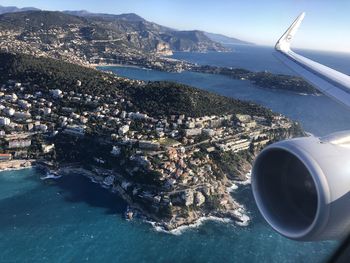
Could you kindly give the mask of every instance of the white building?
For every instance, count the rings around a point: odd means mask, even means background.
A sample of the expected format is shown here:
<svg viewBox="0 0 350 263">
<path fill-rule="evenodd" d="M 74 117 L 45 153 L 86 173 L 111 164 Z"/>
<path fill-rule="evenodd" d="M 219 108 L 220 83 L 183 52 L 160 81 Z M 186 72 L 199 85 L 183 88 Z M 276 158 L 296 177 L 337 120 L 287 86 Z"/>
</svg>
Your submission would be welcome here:
<svg viewBox="0 0 350 263">
<path fill-rule="evenodd" d="M 42 144 L 41 147 L 42 147 L 42 151 L 45 153 L 50 153 L 48 152 L 54 151 L 52 150 L 56 147 L 55 146 L 54 144 L 45 145 L 47 144 Z"/>
<path fill-rule="evenodd" d="M 31 104 L 25 100 L 19 100 L 18 103 L 19 106 L 24 109 L 29 109 L 31 106 Z"/>
<path fill-rule="evenodd" d="M 84 136 L 85 132 L 85 129 L 86 127 L 82 125 L 69 125 L 63 132 L 66 134 L 68 134 L 76 136 Z"/>
<path fill-rule="evenodd" d="M 52 111 L 51 108 L 45 107 L 47 108 L 43 108 L 42 111 L 44 115 L 48 115 L 51 114 Z"/>
<path fill-rule="evenodd" d="M 15 110 L 12 108 L 6 108 L 4 109 L 3 110 L 3 111 L 6 115 L 11 116 L 13 116 L 15 114 Z"/>
<path fill-rule="evenodd" d="M 129 125 L 122 125 L 124 126 L 120 127 L 118 131 L 119 135 L 123 135 L 127 133 L 128 132 L 130 128 L 129 129 Z"/>
<path fill-rule="evenodd" d="M 54 89 L 56 90 L 51 90 L 51 93 L 54 98 L 61 98 L 62 96 L 62 91 L 58 89 Z"/>
<path fill-rule="evenodd" d="M 122 111 L 120 117 L 124 119 L 127 115 L 126 111 Z"/>
<path fill-rule="evenodd" d="M 13 94 L 5 95 L 5 98 L 6 100 L 14 102 L 17 101 L 18 98 L 16 94 L 14 92 Z"/>
<path fill-rule="evenodd" d="M 0 117 L 0 125 L 2 126 L 6 126 L 10 124 L 11 122 L 11 120 L 9 118 L 5 117 Z"/>
<path fill-rule="evenodd" d="M 197 136 L 201 134 L 202 133 L 202 129 L 185 129 L 185 135 L 186 137 L 191 136 Z"/>
</svg>

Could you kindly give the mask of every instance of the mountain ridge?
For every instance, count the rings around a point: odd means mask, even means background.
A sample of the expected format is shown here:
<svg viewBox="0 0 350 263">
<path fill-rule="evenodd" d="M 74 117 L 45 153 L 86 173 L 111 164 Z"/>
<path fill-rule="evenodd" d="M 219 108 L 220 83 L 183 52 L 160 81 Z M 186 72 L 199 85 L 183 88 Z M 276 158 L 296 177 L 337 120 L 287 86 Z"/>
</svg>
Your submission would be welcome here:
<svg viewBox="0 0 350 263">
<path fill-rule="evenodd" d="M 62 11 L 62 12 L 67 14 L 84 17 L 102 17 L 106 19 L 116 19 L 128 21 L 138 22 L 143 21 L 143 22 L 147 20 L 143 18 L 142 17 L 134 13 L 111 14 L 105 13 L 93 13 L 86 10 L 76 10 L 78 11 L 72 10 L 66 10 Z"/>
<path fill-rule="evenodd" d="M 0 5 L 0 14 L 9 13 L 19 12 L 26 11 L 31 11 L 35 10 L 39 11 L 40 9 L 33 7 L 27 7 L 19 8 L 15 6 L 4 6 Z"/>
<path fill-rule="evenodd" d="M 6 30 L 11 29 L 19 32 L 20 35 L 36 35 L 41 38 L 41 42 L 47 44 L 47 36 L 56 41 L 60 37 L 52 31 L 59 31 L 61 36 L 65 36 L 65 43 L 67 43 L 66 36 L 71 35 L 75 32 L 79 32 L 80 36 L 75 36 L 76 39 L 68 38 L 71 40 L 77 40 L 81 37 L 87 40 L 94 41 L 109 41 L 118 39 L 128 46 L 147 52 L 155 52 L 164 50 L 205 52 L 210 51 L 228 51 L 228 49 L 216 42 L 211 40 L 200 31 L 176 31 L 151 22 L 145 21 L 135 20 L 135 15 L 109 16 L 76 16 L 57 11 L 34 11 L 7 13 L 0 15 L 0 29 Z M 71 29 L 75 27 L 74 32 Z"/>
<path fill-rule="evenodd" d="M 246 41 L 241 40 L 237 38 L 232 37 L 221 34 L 216 33 L 212 33 L 204 31 L 204 34 L 209 38 L 212 40 L 222 44 L 233 44 L 250 45 L 255 45 L 254 43 Z"/>
<path fill-rule="evenodd" d="M 212 41 L 216 42 L 220 44 L 232 44 L 230 43 L 239 44 L 252 44 L 252 43 L 235 38 L 219 34 L 206 32 L 199 30 L 178 30 L 174 29 L 148 21 L 142 17 L 134 13 L 116 14 L 100 13 L 96 13 L 90 12 L 86 10 L 65 10 L 61 11 L 55 11 L 67 14 L 81 17 L 96 18 L 102 18 L 110 21 L 115 20 L 131 22 L 147 22 L 156 25 L 164 30 L 165 29 L 172 31 L 199 31 L 201 32 Z M 13 13 L 29 11 L 47 11 L 43 10 L 33 7 L 29 7 L 19 8 L 15 6 L 8 6 L 8 7 L 0 5 L 0 14 Z"/>
</svg>

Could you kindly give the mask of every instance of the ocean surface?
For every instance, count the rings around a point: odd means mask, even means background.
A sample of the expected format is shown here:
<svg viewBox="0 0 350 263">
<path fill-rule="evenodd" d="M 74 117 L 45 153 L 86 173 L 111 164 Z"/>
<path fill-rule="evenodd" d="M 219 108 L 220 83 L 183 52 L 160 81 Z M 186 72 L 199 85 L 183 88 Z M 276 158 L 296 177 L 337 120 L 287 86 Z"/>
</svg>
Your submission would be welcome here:
<svg viewBox="0 0 350 263">
<path fill-rule="evenodd" d="M 17 171 L 0 172 L 0 262 L 192 262 L 324 262 L 338 244 L 334 242 L 324 242 L 304 243 L 289 240 L 277 234 L 263 221 L 255 206 L 249 185 L 239 187 L 233 194 L 234 198 L 246 206 L 252 219 L 249 226 L 243 227 L 230 223 L 208 221 L 195 228 L 190 228 L 176 235 L 158 232 L 149 224 L 137 219 L 130 222 L 122 218 L 127 205 L 116 195 L 108 192 L 79 175 L 66 176 L 56 180 L 40 181 L 41 172 L 33 168 Z M 181 73 L 169 73 L 126 67 L 105 67 L 104 70 L 112 70 L 119 75 L 137 79 L 152 80 L 168 80 L 181 82 L 228 96 L 257 102 L 286 115 L 300 122 L 306 130 L 320 136 L 331 132 L 350 128 L 350 114 L 345 109 L 323 96 L 303 96 L 281 91 L 271 91 L 255 87 L 247 81 L 232 80 L 226 77 L 185 72 Z M 292 74 L 277 62 L 271 54 L 272 48 L 248 46 L 235 46 L 235 53 L 176 53 L 174 57 L 198 63 L 247 68 L 254 71 L 267 70 L 279 73 Z M 305 55 L 347 73 L 350 69 L 350 56 L 337 53 L 332 54 L 303 51 Z"/>
</svg>

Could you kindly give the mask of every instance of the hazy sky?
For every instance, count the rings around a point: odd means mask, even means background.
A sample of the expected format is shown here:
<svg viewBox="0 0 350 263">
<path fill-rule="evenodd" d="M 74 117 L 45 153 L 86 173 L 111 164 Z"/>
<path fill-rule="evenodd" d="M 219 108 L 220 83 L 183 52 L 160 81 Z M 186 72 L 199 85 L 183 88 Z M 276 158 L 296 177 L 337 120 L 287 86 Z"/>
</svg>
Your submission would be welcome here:
<svg viewBox="0 0 350 263">
<path fill-rule="evenodd" d="M 302 11 L 306 11 L 306 17 L 295 40 L 294 46 L 303 48 L 350 52 L 350 36 L 349 32 L 350 18 L 350 0 L 241 0 L 237 1 L 233 0 L 124 0 L 23 0 L 0 0 L 0 5 L 6 6 L 13 5 L 21 7 L 32 6 L 47 10 L 87 10 L 91 12 L 99 12 L 119 14 L 134 12 L 150 21 L 178 29 L 198 29 L 228 35 L 259 44 L 268 45 L 273 45 L 292 22 Z"/>
</svg>

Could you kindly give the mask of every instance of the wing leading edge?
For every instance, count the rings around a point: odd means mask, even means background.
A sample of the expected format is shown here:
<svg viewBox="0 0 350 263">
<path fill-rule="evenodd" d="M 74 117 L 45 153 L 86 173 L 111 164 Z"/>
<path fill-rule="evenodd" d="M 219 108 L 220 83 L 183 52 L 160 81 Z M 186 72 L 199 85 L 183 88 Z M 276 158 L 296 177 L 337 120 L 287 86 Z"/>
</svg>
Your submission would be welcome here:
<svg viewBox="0 0 350 263">
<path fill-rule="evenodd" d="M 293 23 L 275 45 L 275 56 L 279 59 L 292 70 L 299 75 L 324 94 L 349 107 L 350 107 L 350 76 L 347 75 L 328 67 L 302 56 L 294 52 L 290 49 L 290 44 L 306 13 L 302 13 Z"/>
</svg>

